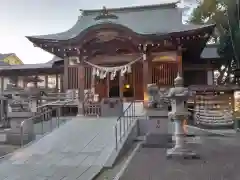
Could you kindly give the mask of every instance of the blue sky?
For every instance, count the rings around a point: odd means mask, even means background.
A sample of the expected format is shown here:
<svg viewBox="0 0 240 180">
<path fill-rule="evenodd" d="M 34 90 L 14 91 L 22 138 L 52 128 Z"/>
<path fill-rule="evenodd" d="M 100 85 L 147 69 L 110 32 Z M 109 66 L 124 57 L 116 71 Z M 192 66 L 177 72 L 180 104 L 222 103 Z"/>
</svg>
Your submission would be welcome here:
<svg viewBox="0 0 240 180">
<path fill-rule="evenodd" d="M 80 0 L 69 0 L 71 1 L 63 0 L 1 0 L 0 9 L 0 53 L 8 53 L 12 52 L 16 53 L 19 58 L 25 63 L 41 63 L 46 62 L 51 59 L 53 55 L 33 46 L 25 37 L 29 35 L 36 35 L 54 33 L 64 31 L 72 27 L 76 22 L 77 18 L 80 14 L 79 9 L 89 9 L 102 8 L 102 6 L 111 7 L 115 7 L 137 5 L 154 4 L 158 4 L 164 2 L 173 2 L 176 0 L 123 0 L 119 1 L 109 0 L 86 0 L 88 1 Z M 191 0 L 185 0 L 188 1 L 193 1 Z"/>
</svg>

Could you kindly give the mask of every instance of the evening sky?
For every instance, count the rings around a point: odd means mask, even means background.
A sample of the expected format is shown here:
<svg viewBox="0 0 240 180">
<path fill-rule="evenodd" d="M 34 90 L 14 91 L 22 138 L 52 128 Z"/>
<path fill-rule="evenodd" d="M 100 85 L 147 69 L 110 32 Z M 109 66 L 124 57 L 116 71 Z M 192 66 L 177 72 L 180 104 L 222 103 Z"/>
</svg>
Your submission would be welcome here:
<svg viewBox="0 0 240 180">
<path fill-rule="evenodd" d="M 27 64 L 31 63 L 41 63 L 46 62 L 51 59 L 53 55 L 33 46 L 31 42 L 26 39 L 25 36 L 32 35 L 37 35 L 61 32 L 66 30 L 70 28 L 75 24 L 80 13 L 79 9 L 91 9 L 102 8 L 104 5 L 108 8 L 113 7 L 117 7 L 137 5 L 156 4 L 164 2 L 171 2 L 175 0 L 122 0 L 118 1 L 110 0 L 1 0 L 0 7 L 0 53 L 8 53 L 12 52 L 17 54 L 17 55 L 23 62 Z M 191 0 L 185 0 L 188 1 L 193 1 Z"/>
</svg>

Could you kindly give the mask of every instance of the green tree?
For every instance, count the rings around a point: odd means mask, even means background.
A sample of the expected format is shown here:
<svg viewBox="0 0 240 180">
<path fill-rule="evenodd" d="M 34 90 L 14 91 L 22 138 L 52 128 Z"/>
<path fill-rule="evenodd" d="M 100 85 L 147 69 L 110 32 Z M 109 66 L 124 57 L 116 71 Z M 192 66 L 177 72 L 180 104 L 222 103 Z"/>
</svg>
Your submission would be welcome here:
<svg viewBox="0 0 240 180">
<path fill-rule="evenodd" d="M 193 11 L 189 19 L 189 23 L 199 24 L 216 23 L 216 29 L 213 35 L 212 39 L 215 43 L 219 43 L 218 53 L 224 60 L 220 63 L 224 66 L 219 71 L 219 75 L 217 80 L 218 84 L 222 83 L 224 84 L 230 82 L 233 71 L 240 68 L 240 63 L 239 59 L 240 55 L 240 38 L 239 11 L 239 5 L 238 0 L 205 0 L 196 7 Z"/>
</svg>

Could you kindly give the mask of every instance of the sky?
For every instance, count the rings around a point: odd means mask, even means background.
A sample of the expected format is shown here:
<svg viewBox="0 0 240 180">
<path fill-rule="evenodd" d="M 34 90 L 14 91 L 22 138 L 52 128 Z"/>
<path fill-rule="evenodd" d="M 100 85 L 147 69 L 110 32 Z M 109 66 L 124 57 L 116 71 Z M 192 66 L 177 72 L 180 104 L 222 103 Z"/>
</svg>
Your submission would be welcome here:
<svg viewBox="0 0 240 180">
<path fill-rule="evenodd" d="M 26 64 L 44 63 L 52 59 L 53 55 L 42 50 L 40 48 L 34 47 L 32 43 L 25 38 L 25 36 L 35 35 L 39 35 L 62 32 L 71 28 L 75 24 L 80 13 L 79 9 L 91 9 L 102 8 L 104 5 L 108 8 L 117 7 L 153 4 L 156 4 L 168 2 L 174 2 L 177 0 L 123 0 L 119 1 L 109 0 L 68 0 L 70 1 L 64 0 L 1 0 L 0 11 L 0 53 L 14 53 Z M 189 4 L 192 5 L 197 0 L 185 0 L 185 4 Z"/>
</svg>

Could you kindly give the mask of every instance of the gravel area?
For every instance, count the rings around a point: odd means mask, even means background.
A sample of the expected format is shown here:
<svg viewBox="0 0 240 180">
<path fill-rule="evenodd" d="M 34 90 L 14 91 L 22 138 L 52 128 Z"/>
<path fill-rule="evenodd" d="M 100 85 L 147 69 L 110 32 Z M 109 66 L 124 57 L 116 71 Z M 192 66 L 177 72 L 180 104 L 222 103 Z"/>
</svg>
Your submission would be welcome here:
<svg viewBox="0 0 240 180">
<path fill-rule="evenodd" d="M 202 159 L 194 160 L 178 159 L 174 159 L 166 160 L 166 149 L 151 148 L 140 148 L 128 166 L 128 167 L 123 175 L 119 180 L 239 180 L 240 175 L 240 171 L 237 170 L 240 165 L 240 158 L 239 154 L 240 150 L 240 140 L 235 138 L 228 138 L 221 137 L 217 138 L 202 138 L 202 144 L 189 144 L 188 146 L 198 152 Z"/>
</svg>

